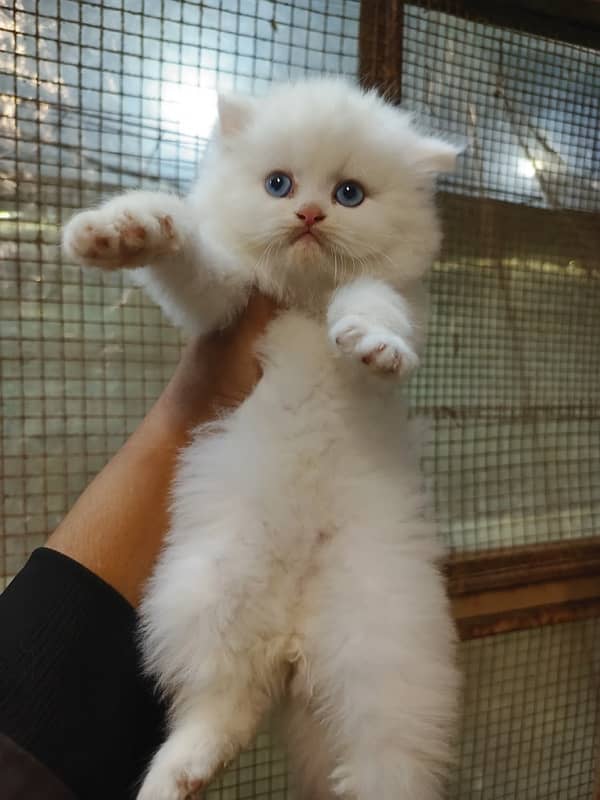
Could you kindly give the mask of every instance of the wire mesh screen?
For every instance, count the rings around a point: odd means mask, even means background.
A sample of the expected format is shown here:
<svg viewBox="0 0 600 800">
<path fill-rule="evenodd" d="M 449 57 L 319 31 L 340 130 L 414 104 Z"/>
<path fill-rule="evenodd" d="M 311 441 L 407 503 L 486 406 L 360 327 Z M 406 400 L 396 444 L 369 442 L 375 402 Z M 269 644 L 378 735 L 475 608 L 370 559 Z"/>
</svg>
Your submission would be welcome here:
<svg viewBox="0 0 600 800">
<path fill-rule="evenodd" d="M 358 0 L 279 2 L 268 0 L 105 0 L 85 3 L 71 0 L 18 0 L 0 9 L 0 147 L 2 184 L 0 197 L 2 438 L 2 534 L 0 538 L 0 579 L 4 584 L 16 573 L 34 546 L 40 546 L 85 486 L 123 442 L 161 390 L 178 359 L 181 338 L 144 296 L 120 277 L 64 265 L 57 247 L 60 226 L 75 210 L 97 203 L 101 198 L 135 187 L 188 190 L 216 115 L 216 89 L 259 93 L 273 80 L 324 71 L 358 74 Z M 285 761 L 266 731 L 209 793 L 213 798 L 284 798 L 287 784 Z"/>
<path fill-rule="evenodd" d="M 2 534 L 0 538 L 0 579 L 7 582 L 131 431 L 169 377 L 180 352 L 180 338 L 142 294 L 120 278 L 63 264 L 57 246 L 59 227 L 74 211 L 130 187 L 188 189 L 215 117 L 217 89 L 261 92 L 271 80 L 324 71 L 358 74 L 359 0 L 193 0 L 102 0 L 17 0 L 0 8 L 0 197 L 2 437 Z M 471 144 L 456 175 L 442 182 L 441 206 L 446 228 L 445 248 L 432 276 L 433 317 L 426 360 L 410 388 L 414 413 L 433 421 L 433 436 L 425 457 L 443 534 L 456 552 L 595 535 L 600 516 L 600 225 L 599 57 L 594 51 L 408 4 L 403 8 L 402 85 L 404 102 L 437 129 L 463 135 Z M 593 781 L 599 653 L 597 622 L 591 621 L 472 642 L 462 646 L 466 670 L 465 719 L 450 793 L 453 798 L 589 798 Z M 212 791 L 215 798 L 284 798 L 287 792 L 285 761 L 266 732 Z"/>
<path fill-rule="evenodd" d="M 436 505 L 448 543 L 456 550 L 530 544 L 597 534 L 600 521 L 600 220 L 600 59 L 599 52 L 493 26 L 427 8 L 405 5 L 401 98 L 437 129 L 454 133 L 470 144 L 456 175 L 440 182 L 446 237 L 443 252 L 432 278 L 434 309 L 426 360 L 412 388 L 416 411 L 434 420 L 435 438 L 427 461 L 434 478 Z"/>
<path fill-rule="evenodd" d="M 470 143 L 456 174 L 441 181 L 440 205 L 445 221 L 445 244 L 431 277 L 433 312 L 426 358 L 411 387 L 414 412 L 432 421 L 432 436 L 426 459 L 442 529 L 452 551 L 481 550 L 598 535 L 600 519 L 600 105 L 600 53 L 589 49 L 460 17 L 447 2 L 444 13 L 427 2 L 403 5 L 402 101 L 439 130 L 451 132 Z M 597 785 L 599 642 L 596 619 L 475 640 L 461 645 L 465 676 L 464 719 L 458 740 L 459 762 L 452 775 L 449 794 L 453 800 L 519 798 L 526 800 L 590 800 Z"/>
<path fill-rule="evenodd" d="M 57 246 L 60 225 L 77 209 L 89 206 L 106 196 L 137 187 L 187 190 L 215 119 L 217 89 L 260 92 L 271 80 L 327 70 L 357 74 L 359 2 L 273 2 L 269 0 L 145 1 L 75 2 L 71 0 L 19 0 L 0 9 L 0 137 L 2 180 L 0 213 L 2 272 L 2 499 L 3 532 L 0 541 L 0 575 L 5 581 L 15 573 L 33 547 L 42 543 L 92 476 L 118 448 L 165 383 L 179 354 L 180 338 L 142 294 L 120 278 L 63 264 Z"/>
<path fill-rule="evenodd" d="M 463 728 L 458 741 L 459 759 L 457 769 L 453 772 L 449 796 L 454 800 L 513 800 L 592 800 L 597 779 L 596 769 L 598 750 L 598 681 L 600 670 L 599 620 L 551 626 L 476 640 L 462 644 L 465 678 L 465 710 Z"/>
</svg>

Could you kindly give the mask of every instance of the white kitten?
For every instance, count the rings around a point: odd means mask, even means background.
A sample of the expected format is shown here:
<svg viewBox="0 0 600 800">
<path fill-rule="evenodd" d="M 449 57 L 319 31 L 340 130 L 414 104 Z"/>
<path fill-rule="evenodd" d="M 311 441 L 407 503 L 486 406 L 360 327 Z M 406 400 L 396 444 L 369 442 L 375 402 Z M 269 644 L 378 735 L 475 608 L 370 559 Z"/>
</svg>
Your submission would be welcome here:
<svg viewBox="0 0 600 800">
<path fill-rule="evenodd" d="M 244 405 L 184 450 L 173 494 L 172 527 L 141 609 L 147 666 L 171 700 L 170 736 L 153 760 L 138 800 L 181 800 L 203 785 L 253 737 L 262 718 L 275 701 L 283 700 L 301 799 L 430 800 L 440 797 L 440 780 L 448 757 L 458 682 L 454 659 L 454 631 L 436 562 L 441 553 L 426 508 L 405 411 L 388 375 L 401 375 L 417 364 L 425 318 L 418 282 L 437 252 L 440 235 L 432 201 L 434 174 L 452 167 L 456 152 L 447 143 L 420 135 L 403 112 L 337 79 L 278 86 L 263 99 L 220 99 L 220 121 L 198 183 L 189 198 L 142 192 L 125 195 L 70 220 L 63 237 L 67 253 L 84 263 L 108 268 L 133 267 L 147 289 L 174 322 L 192 333 L 222 325 L 243 306 L 253 285 L 285 301 L 290 308 L 271 324 L 262 343 L 264 378 Z"/>
</svg>

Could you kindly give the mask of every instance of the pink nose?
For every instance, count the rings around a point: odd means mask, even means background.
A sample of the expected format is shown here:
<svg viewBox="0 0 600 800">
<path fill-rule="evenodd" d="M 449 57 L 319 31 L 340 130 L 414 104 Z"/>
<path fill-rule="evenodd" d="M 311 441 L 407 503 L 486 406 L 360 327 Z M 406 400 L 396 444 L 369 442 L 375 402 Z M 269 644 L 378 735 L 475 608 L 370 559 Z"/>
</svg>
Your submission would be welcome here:
<svg viewBox="0 0 600 800">
<path fill-rule="evenodd" d="M 303 206 L 296 212 L 296 216 L 305 223 L 306 227 L 310 227 L 316 223 L 325 220 L 325 215 L 322 209 L 316 204 L 308 204 Z"/>
</svg>

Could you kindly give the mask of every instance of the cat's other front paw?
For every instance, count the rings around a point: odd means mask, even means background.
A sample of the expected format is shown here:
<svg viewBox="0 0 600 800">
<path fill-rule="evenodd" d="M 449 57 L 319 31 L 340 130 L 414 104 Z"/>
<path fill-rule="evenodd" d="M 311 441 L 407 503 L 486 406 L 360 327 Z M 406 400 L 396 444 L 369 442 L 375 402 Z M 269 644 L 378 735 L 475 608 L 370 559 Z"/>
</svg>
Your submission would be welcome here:
<svg viewBox="0 0 600 800">
<path fill-rule="evenodd" d="M 158 257 L 176 253 L 181 247 L 172 219 L 169 215 L 156 215 L 143 209 L 129 208 L 121 204 L 118 198 L 99 208 L 79 213 L 68 222 L 63 232 L 63 246 L 65 253 L 69 259 L 87 266 L 97 266 L 108 270 L 143 266 Z"/>
<path fill-rule="evenodd" d="M 407 342 L 395 334 L 383 328 L 371 327 L 360 317 L 346 316 L 333 325 L 329 333 L 332 342 L 341 354 L 361 362 L 378 374 L 401 377 L 407 374 L 417 367 L 419 360 L 417 355 Z"/>
</svg>

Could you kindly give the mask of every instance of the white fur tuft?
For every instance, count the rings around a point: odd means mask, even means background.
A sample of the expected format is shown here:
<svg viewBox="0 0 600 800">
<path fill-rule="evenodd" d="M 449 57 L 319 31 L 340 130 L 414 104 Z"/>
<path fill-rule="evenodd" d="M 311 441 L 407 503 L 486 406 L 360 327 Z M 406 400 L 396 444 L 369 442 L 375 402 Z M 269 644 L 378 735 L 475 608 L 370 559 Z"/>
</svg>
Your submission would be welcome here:
<svg viewBox="0 0 600 800">
<path fill-rule="evenodd" d="M 229 94 L 220 94 L 218 97 L 219 130 L 222 135 L 229 136 L 240 132 L 248 125 L 252 115 L 252 109 L 253 105 L 252 100 L 245 96 Z"/>
<path fill-rule="evenodd" d="M 461 151 L 458 147 L 444 140 L 430 137 L 421 139 L 417 153 L 417 165 L 433 175 L 454 172 L 456 165 L 456 161 Z"/>
</svg>

